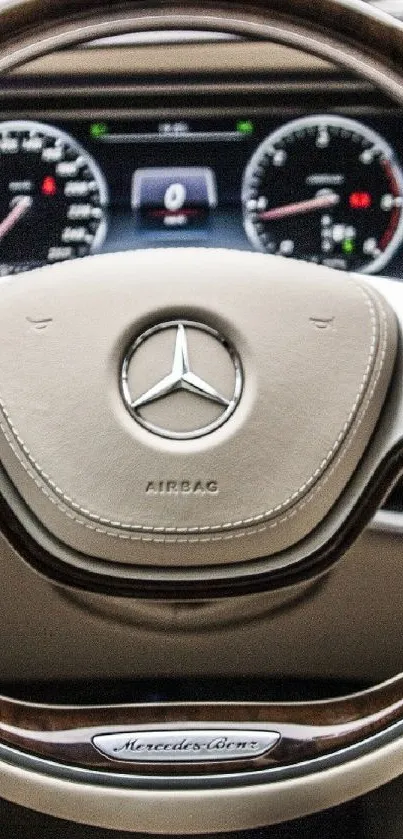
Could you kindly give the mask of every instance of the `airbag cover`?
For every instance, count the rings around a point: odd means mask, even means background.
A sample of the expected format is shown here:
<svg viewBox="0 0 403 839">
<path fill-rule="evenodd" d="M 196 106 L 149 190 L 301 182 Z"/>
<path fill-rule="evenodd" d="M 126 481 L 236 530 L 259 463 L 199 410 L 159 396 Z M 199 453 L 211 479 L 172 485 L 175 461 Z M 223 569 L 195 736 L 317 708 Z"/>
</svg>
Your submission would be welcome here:
<svg viewBox="0 0 403 839">
<path fill-rule="evenodd" d="M 162 566 L 193 566 L 236 562 L 276 554 L 301 540 L 319 525 L 345 488 L 373 434 L 391 378 L 397 345 L 396 316 L 370 285 L 326 268 L 248 252 L 193 249 L 158 250 L 98 256 L 41 269 L 0 281 L 0 390 L 1 406 L 0 461 L 31 512 L 61 543 L 87 556 L 117 563 Z M 151 431 L 130 414 L 121 391 L 124 358 L 137 338 L 160 323 L 188 321 L 204 325 L 223 337 L 239 358 L 243 382 L 239 403 L 222 425 L 194 439 L 169 439 Z M 155 356 L 143 359 L 144 390 L 172 371 L 174 348 L 172 329 Z M 190 364 L 194 373 L 218 389 L 227 359 L 214 365 L 206 351 L 190 343 Z M 175 425 L 175 403 L 180 431 L 190 399 L 203 424 L 206 405 L 197 394 L 181 391 L 171 395 L 170 426 Z M 163 401 L 156 401 L 160 425 L 164 423 Z"/>
</svg>

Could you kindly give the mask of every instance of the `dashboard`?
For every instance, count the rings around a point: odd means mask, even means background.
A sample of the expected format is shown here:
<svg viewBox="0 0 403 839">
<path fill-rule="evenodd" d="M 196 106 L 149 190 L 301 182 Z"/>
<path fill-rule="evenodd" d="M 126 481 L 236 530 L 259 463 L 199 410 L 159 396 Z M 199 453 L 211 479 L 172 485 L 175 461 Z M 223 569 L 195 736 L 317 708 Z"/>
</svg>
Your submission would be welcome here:
<svg viewBox="0 0 403 839">
<path fill-rule="evenodd" d="M 65 119 L 61 109 L 57 119 L 31 119 L 20 113 L 0 122 L 0 275 L 5 275 L 45 264 L 84 256 L 94 252 L 110 252 L 140 248 L 190 246 L 257 250 L 321 263 L 339 269 L 401 276 L 403 272 L 403 146 L 400 114 L 367 110 L 364 114 L 330 109 L 311 112 L 295 109 L 292 115 L 235 108 L 204 113 L 179 107 L 177 116 L 154 113 L 152 117 L 102 116 Z"/>
</svg>

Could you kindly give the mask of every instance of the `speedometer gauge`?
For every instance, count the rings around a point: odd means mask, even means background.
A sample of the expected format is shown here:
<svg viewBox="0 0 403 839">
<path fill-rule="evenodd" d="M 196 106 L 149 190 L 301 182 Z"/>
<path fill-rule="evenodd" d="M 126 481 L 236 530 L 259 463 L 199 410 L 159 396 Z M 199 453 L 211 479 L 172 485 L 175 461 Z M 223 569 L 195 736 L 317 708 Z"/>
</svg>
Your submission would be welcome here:
<svg viewBox="0 0 403 839">
<path fill-rule="evenodd" d="M 0 123 L 0 274 L 14 273 L 44 264 L 84 256 L 98 248 L 103 241 L 106 231 L 105 208 L 108 197 L 106 182 L 99 168 L 93 159 L 72 137 L 55 127 L 32 121 L 11 121 Z"/>
<path fill-rule="evenodd" d="M 307 260 L 342 269 L 372 273 L 379 271 L 388 263 L 403 240 L 403 174 L 392 149 L 379 134 L 356 121 L 336 116 L 325 115 L 299 119 L 285 125 L 262 142 L 249 162 L 244 175 L 242 197 L 245 228 L 250 241 L 259 250 Z"/>
</svg>

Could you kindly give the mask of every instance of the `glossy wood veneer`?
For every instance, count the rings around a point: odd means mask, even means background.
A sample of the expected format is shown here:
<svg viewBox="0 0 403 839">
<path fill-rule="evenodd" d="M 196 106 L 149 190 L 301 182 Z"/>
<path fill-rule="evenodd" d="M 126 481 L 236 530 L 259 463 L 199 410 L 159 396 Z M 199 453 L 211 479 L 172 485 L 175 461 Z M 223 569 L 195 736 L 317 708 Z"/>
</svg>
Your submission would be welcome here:
<svg viewBox="0 0 403 839">
<path fill-rule="evenodd" d="M 157 703 L 79 707 L 35 704 L 4 697 L 0 697 L 0 742 L 23 752 L 60 763 L 108 772 L 143 774 L 201 775 L 289 766 L 331 754 L 361 742 L 403 720 L 403 674 L 372 689 L 340 699 L 307 703 L 221 702 L 193 703 Z M 197 729 L 216 728 L 231 734 L 231 728 L 277 732 L 281 737 L 272 749 L 260 757 L 221 760 L 210 763 L 192 760 L 181 763 L 173 761 L 160 762 L 112 759 L 102 755 L 92 743 L 96 735 L 124 732 L 131 736 L 145 733 L 189 729 L 189 734 Z"/>
</svg>

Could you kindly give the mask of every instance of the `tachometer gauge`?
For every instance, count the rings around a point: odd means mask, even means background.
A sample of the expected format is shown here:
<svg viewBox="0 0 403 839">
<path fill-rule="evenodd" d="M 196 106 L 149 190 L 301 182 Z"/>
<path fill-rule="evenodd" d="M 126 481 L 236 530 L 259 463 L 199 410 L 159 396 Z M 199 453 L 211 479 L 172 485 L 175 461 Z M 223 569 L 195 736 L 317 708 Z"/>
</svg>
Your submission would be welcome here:
<svg viewBox="0 0 403 839">
<path fill-rule="evenodd" d="M 250 241 L 259 250 L 307 260 L 342 269 L 372 273 L 379 271 L 388 263 L 403 240 L 403 173 L 391 148 L 380 135 L 356 121 L 336 116 L 326 115 L 299 119 L 285 125 L 267 138 L 256 150 L 245 171 L 242 190 L 242 198 L 245 228 Z"/>
<path fill-rule="evenodd" d="M 93 159 L 72 137 L 55 127 L 31 121 L 11 121 L 0 123 L 0 274 L 14 273 L 44 264 L 84 256 L 98 248 L 103 241 L 106 231 L 105 208 L 108 198 L 107 186 L 101 171 Z"/>
</svg>

